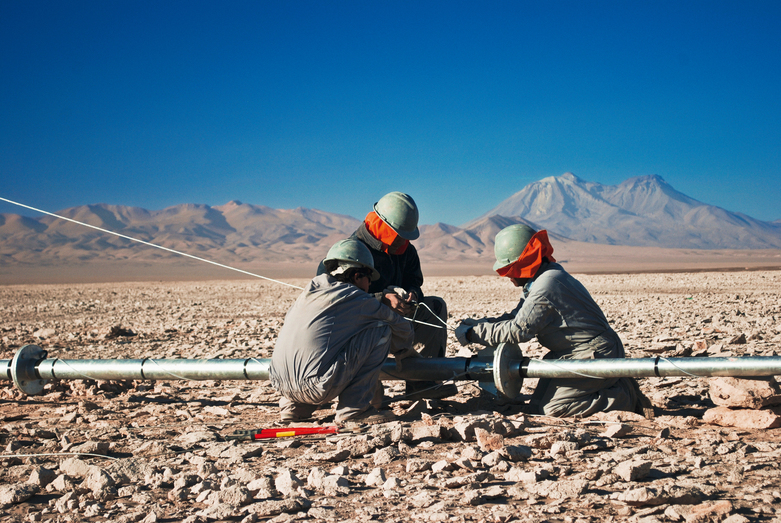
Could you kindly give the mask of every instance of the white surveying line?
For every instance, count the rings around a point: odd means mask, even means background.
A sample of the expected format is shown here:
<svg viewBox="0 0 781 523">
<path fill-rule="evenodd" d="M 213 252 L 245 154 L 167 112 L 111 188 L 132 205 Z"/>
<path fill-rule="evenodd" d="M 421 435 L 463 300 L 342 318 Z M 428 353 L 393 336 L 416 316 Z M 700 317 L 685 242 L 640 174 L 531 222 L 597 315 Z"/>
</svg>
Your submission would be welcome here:
<svg viewBox="0 0 781 523">
<path fill-rule="evenodd" d="M 85 223 L 46 211 L 0 197 L 2 201 L 51 216 L 87 227 L 122 238 L 156 248 L 193 259 L 238 272 L 291 287 L 300 290 L 304 289 L 301 287 L 232 267 L 216 262 L 178 251 L 115 232 L 99 227 Z"/>
<path fill-rule="evenodd" d="M 409 321 L 412 322 L 429 326 L 441 329 L 443 328 L 442 326 L 426 322 L 412 318 L 403 317 L 404 319 Z"/>
<path fill-rule="evenodd" d="M 99 227 L 85 223 L 53 213 L 0 197 L 0 200 L 11 204 L 64 220 L 90 228 L 122 238 L 166 251 L 234 271 L 258 278 L 288 286 L 300 290 L 304 290 L 303 288 L 295 285 L 263 276 L 206 259 L 158 245 Z M 418 320 L 406 318 L 409 321 L 443 329 L 443 327 Z"/>
</svg>

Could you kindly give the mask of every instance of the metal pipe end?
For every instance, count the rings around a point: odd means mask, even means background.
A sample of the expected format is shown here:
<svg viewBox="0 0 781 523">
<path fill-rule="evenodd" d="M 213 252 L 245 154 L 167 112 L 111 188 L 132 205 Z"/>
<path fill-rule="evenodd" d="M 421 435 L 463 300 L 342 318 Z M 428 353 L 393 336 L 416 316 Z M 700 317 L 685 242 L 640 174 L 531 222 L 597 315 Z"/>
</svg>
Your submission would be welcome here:
<svg viewBox="0 0 781 523">
<path fill-rule="evenodd" d="M 47 353 L 37 345 L 26 345 L 18 350 L 11 362 L 10 370 L 12 379 L 16 388 L 28 395 L 37 395 L 41 393 L 47 381 L 39 378 L 36 371 L 36 367 L 40 361 L 46 358 Z"/>
<path fill-rule="evenodd" d="M 507 343 L 502 343 L 496 349 L 494 353 L 493 369 L 495 386 L 499 393 L 505 397 L 512 400 L 518 400 L 522 397 L 521 392 L 523 381 L 523 377 L 520 370 L 522 363 L 523 355 L 519 345 Z"/>
</svg>

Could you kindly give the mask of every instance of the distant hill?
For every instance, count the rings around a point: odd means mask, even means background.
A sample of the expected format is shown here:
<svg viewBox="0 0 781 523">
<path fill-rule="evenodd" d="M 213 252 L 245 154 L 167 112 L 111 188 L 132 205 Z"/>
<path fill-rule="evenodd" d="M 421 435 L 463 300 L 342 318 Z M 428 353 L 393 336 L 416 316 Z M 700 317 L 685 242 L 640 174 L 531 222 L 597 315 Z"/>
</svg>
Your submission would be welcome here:
<svg viewBox="0 0 781 523">
<path fill-rule="evenodd" d="M 677 191 L 660 177 L 655 175 L 631 178 L 618 185 L 611 186 L 583 180 L 569 172 L 559 176 L 549 177 L 530 184 L 475 220 L 463 225 L 463 229 L 470 230 L 492 216 L 516 217 L 531 221 L 548 230 L 579 241 L 614 245 L 709 249 L 754 249 L 781 248 L 781 221 L 766 222 L 700 202 Z"/>
<path fill-rule="evenodd" d="M 319 261 L 334 242 L 351 234 L 361 222 L 352 217 L 303 208 L 281 210 L 232 201 L 224 205 L 213 207 L 200 204 L 183 204 L 157 211 L 150 211 L 141 208 L 99 204 L 64 209 L 57 214 L 141 240 L 209 259 L 244 262 L 260 260 L 266 262 Z M 0 218 L 0 259 L 8 263 L 37 263 L 44 259 L 50 262 L 63 262 L 116 259 L 165 258 L 173 256 L 163 251 L 50 216 L 35 219 L 4 213 Z"/>
<path fill-rule="evenodd" d="M 547 228 L 554 245 L 557 259 L 593 271 L 610 265 L 624 269 L 630 259 L 639 260 L 652 269 L 655 253 L 644 249 L 677 249 L 663 256 L 666 266 L 677 268 L 683 255 L 702 260 L 706 250 L 713 250 L 713 263 L 696 262 L 687 266 L 778 266 L 780 256 L 771 250 L 781 248 L 781 221 L 764 222 L 697 201 L 677 191 L 658 176 L 635 177 L 613 187 L 586 181 L 569 173 L 530 184 L 478 218 L 460 227 L 442 223 L 420 226 L 421 236 L 414 243 L 424 264 L 441 268 L 451 263 L 487 273 L 493 261 L 493 239 L 502 228 L 514 223 L 525 223 L 536 229 Z M 63 216 L 192 255 L 244 269 L 263 267 L 267 271 L 310 275 L 333 243 L 348 236 L 362 223 L 353 217 L 304 208 L 284 210 L 232 201 L 220 206 L 185 204 L 159 210 L 101 204 L 80 206 L 57 212 Z M 191 262 L 170 253 L 49 216 L 34 218 L 0 213 L 0 281 L 22 281 L 13 268 L 50 268 L 46 281 L 57 281 L 57 269 L 66 266 L 78 268 L 81 279 L 88 279 L 90 268 L 103 264 L 108 273 L 122 261 L 125 271 L 144 266 L 151 275 L 168 267 L 183 267 Z M 735 249 L 764 249 L 762 255 L 735 254 Z"/>
<path fill-rule="evenodd" d="M 232 201 L 224 205 L 212 207 L 200 204 L 185 204 L 155 211 L 140 208 L 101 204 L 68 208 L 56 214 L 164 247 L 222 263 L 317 263 L 323 258 L 332 244 L 352 234 L 361 222 L 352 217 L 303 208 L 283 210 Z M 6 214 L 0 216 L 0 259 L 8 264 L 46 264 L 73 263 L 86 264 L 94 261 L 168 259 L 177 255 L 47 215 L 38 219 Z M 493 256 L 493 238 L 502 228 L 514 223 L 526 223 L 535 228 L 540 226 L 521 218 L 492 216 L 475 223 L 469 230 L 442 223 L 420 226 L 421 236 L 414 243 L 422 260 L 434 262 L 479 261 Z M 562 242 L 570 240 L 551 232 L 550 237 Z"/>
</svg>

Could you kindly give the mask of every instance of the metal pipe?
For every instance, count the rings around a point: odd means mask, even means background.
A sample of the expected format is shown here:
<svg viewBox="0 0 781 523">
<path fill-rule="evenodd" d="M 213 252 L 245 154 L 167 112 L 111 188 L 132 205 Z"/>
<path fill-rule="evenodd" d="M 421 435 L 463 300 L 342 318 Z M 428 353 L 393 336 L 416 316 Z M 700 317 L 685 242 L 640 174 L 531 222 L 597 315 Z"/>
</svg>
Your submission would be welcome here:
<svg viewBox="0 0 781 523">
<path fill-rule="evenodd" d="M 702 357 L 678 358 L 641 358 L 581 360 L 525 360 L 521 367 L 521 375 L 530 378 L 566 378 L 589 377 L 599 378 L 683 376 L 698 377 L 726 376 L 735 377 L 756 377 L 781 375 L 781 356 L 745 356 L 716 358 Z"/>
<path fill-rule="evenodd" d="M 394 359 L 388 359 L 383 365 L 380 376 L 382 380 L 440 381 L 449 380 L 481 380 L 492 379 L 493 373 L 491 362 L 476 358 L 452 357 L 454 358 L 415 358 L 411 360 L 404 360 L 402 369 L 398 370 Z"/>
<path fill-rule="evenodd" d="M 270 359 L 162 359 L 68 360 L 53 358 L 39 360 L 25 377 L 31 379 L 152 380 L 269 380 Z M 413 365 L 398 371 L 395 360 L 389 359 L 382 365 L 381 380 L 430 380 L 441 381 L 451 379 L 478 380 L 491 375 L 491 367 L 485 364 L 471 363 L 469 358 L 441 358 L 425 359 L 421 358 Z M 0 368 L 6 367 L 6 379 L 11 380 L 11 360 L 2 359 L 0 363 Z"/>
<path fill-rule="evenodd" d="M 41 360 L 35 368 L 38 379 L 74 379 L 119 380 L 123 379 L 146 380 L 180 379 L 185 380 L 265 380 L 269 379 L 268 371 L 271 361 L 253 358 L 245 359 L 160 359 L 84 360 L 66 360 L 55 358 Z"/>
<path fill-rule="evenodd" d="M 471 358 L 416 358 L 406 360 L 400 371 L 394 359 L 387 360 L 382 367 L 381 379 L 388 380 L 478 381 L 482 384 L 493 383 L 499 393 L 509 397 L 518 396 L 524 378 L 593 378 L 685 376 L 696 377 L 720 376 L 753 377 L 781 375 L 781 356 L 761 357 L 757 356 L 720 358 L 695 357 L 691 358 L 661 358 L 574 360 L 536 360 L 523 357 L 517 345 L 501 344 L 496 348 L 487 348 Z M 66 360 L 48 357 L 39 346 L 28 345 L 21 348 L 11 360 L 0 360 L 0 369 L 6 368 L 5 376 L 26 394 L 39 394 L 48 379 L 136 380 L 268 380 L 271 360 L 254 358 L 240 359 L 151 359 Z"/>
<path fill-rule="evenodd" d="M 237 359 L 161 359 L 67 360 L 55 358 L 40 360 L 35 367 L 35 378 L 40 379 L 78 379 L 111 380 L 129 379 L 138 380 L 268 380 L 271 360 L 259 358 Z M 479 380 L 493 375 L 491 366 L 485 362 L 471 361 L 473 358 L 416 358 L 413 364 L 409 363 L 399 371 L 395 359 L 388 359 L 383 365 L 380 379 L 391 380 L 430 380 L 441 381 L 451 379 Z M 1 367 L 4 360 L 0 360 Z"/>
<path fill-rule="evenodd" d="M 68 360 L 57 358 L 46 358 L 46 353 L 38 346 L 28 345 L 21 348 L 11 360 L 0 360 L 0 369 L 6 368 L 6 379 L 13 380 L 18 389 L 28 394 L 38 394 L 47 381 L 54 379 L 129 380 L 268 380 L 271 360 L 255 358 L 238 359 L 102 359 Z M 432 359 L 416 358 L 413 362 L 398 370 L 394 359 L 387 360 L 382 367 L 381 380 L 431 380 L 442 381 L 451 379 L 472 380 L 492 380 L 492 369 L 490 363 L 474 358 L 442 358 Z"/>
</svg>

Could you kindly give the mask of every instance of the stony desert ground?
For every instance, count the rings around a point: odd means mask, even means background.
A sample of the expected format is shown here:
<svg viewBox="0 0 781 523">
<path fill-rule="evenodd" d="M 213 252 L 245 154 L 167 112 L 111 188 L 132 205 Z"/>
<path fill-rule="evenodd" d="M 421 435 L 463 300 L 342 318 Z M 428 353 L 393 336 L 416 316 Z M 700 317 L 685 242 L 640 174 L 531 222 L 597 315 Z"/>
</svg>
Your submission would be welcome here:
<svg viewBox="0 0 781 523">
<path fill-rule="evenodd" d="M 718 425 L 704 420 L 716 405 L 710 395 L 711 378 L 645 378 L 639 383 L 658 411 L 652 421 L 632 413 L 609 413 L 586 419 L 556 419 L 522 414 L 522 407 L 490 396 L 471 382 L 459 382 L 459 396 L 445 400 L 413 403 L 404 399 L 402 382 L 385 382 L 398 421 L 346 433 L 239 442 L 224 439 L 236 429 L 278 428 L 277 395 L 267 382 L 115 381 L 74 380 L 49 383 L 41 396 L 25 397 L 7 381 L 0 381 L 0 461 L 0 518 L 4 521 L 391 521 L 474 522 L 721 521 L 781 521 L 781 429 Z M 297 290 L 267 281 L 201 281 L 62 285 L 9 285 L 0 287 L 0 358 L 9 359 L 24 344 L 37 344 L 58 358 L 267 358 Z M 781 271 L 579 276 L 625 341 L 628 357 L 777 355 L 781 341 Z M 428 278 L 423 290 L 448 301 L 451 328 L 462 318 L 495 315 L 513 308 L 519 291 L 497 276 Z M 318 425 L 331 425 L 334 413 L 327 408 L 316 412 Z M 469 355 L 450 333 L 449 356 Z M 521 347 L 528 356 L 539 357 L 545 352 L 534 342 Z M 535 383 L 527 379 L 523 391 L 528 394 Z"/>
</svg>

